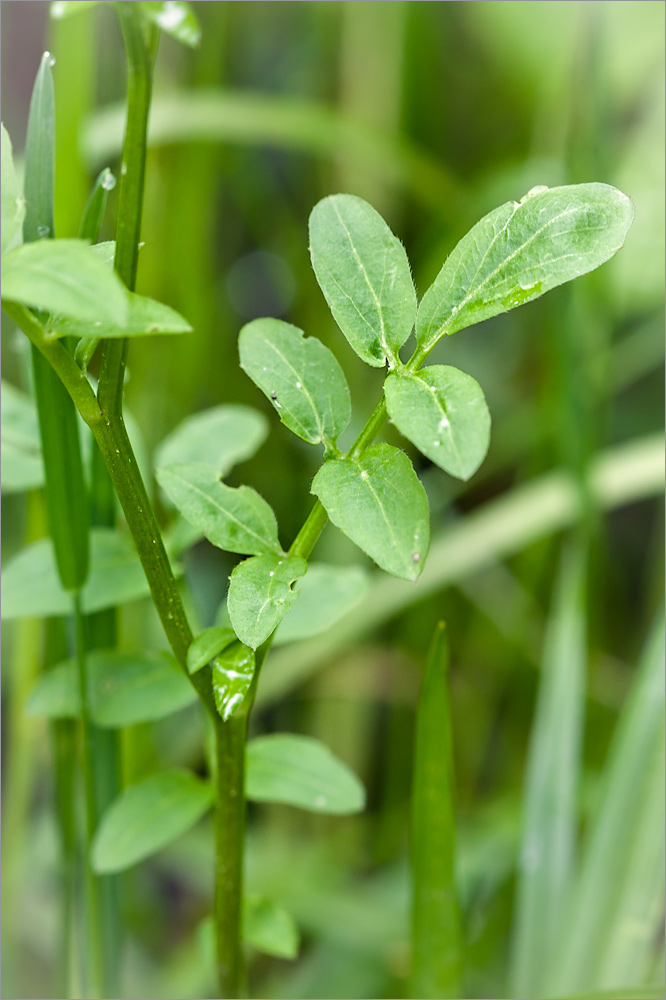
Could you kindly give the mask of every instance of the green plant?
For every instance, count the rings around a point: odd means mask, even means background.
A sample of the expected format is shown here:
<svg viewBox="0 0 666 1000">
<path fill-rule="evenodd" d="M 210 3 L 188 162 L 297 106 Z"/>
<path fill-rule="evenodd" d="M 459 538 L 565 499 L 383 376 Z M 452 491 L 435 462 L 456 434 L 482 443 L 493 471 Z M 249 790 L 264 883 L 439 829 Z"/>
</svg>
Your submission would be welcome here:
<svg viewBox="0 0 666 1000">
<path fill-rule="evenodd" d="M 157 478 L 167 497 L 193 529 L 224 550 L 247 556 L 232 572 L 228 600 L 229 622 L 194 637 L 122 421 L 121 402 L 126 336 L 183 331 L 188 324 L 163 306 L 131 297 L 81 244 L 29 242 L 47 222 L 25 232 L 26 246 L 9 250 L 3 262 L 3 305 L 37 347 L 36 374 L 45 357 L 53 393 L 62 384 L 90 427 L 120 499 L 174 655 L 210 714 L 217 744 L 212 769 L 216 789 L 186 773 L 165 771 L 127 792 L 106 812 L 100 827 L 94 809 L 94 774 L 88 773 L 89 837 L 94 836 L 92 859 L 98 874 L 120 870 L 178 835 L 215 801 L 218 837 L 217 901 L 218 963 L 222 995 L 237 995 L 242 988 L 241 927 L 244 763 L 247 722 L 259 676 L 277 626 L 299 599 L 298 580 L 314 580 L 308 597 L 320 611 L 319 629 L 337 612 L 329 598 L 332 581 L 351 579 L 330 567 L 307 573 L 307 560 L 328 517 L 385 570 L 398 577 L 416 581 L 426 562 L 429 532 L 427 499 L 406 454 L 391 445 L 372 443 L 387 419 L 431 461 L 454 476 L 467 479 L 482 461 L 488 444 L 489 418 L 481 390 L 473 379 L 449 366 L 420 367 L 441 337 L 526 302 L 602 263 L 620 247 L 632 216 L 629 199 L 604 184 L 533 190 L 521 203 L 510 202 L 486 217 L 459 243 L 419 307 L 405 252 L 379 216 L 361 199 L 340 195 L 321 201 L 310 218 L 313 267 L 338 324 L 357 354 L 372 367 L 390 366 L 381 400 L 351 447 L 343 454 L 337 443 L 351 417 L 349 392 L 338 362 L 323 345 L 280 320 L 255 320 L 240 336 L 241 365 L 272 403 L 284 424 L 307 442 L 325 446 L 325 460 L 311 487 L 318 500 L 289 550 L 282 550 L 272 510 L 253 489 L 226 487 L 220 476 L 261 441 L 262 421 L 247 411 L 201 414 L 161 449 Z M 86 606 L 87 543 L 123 550 L 122 540 L 105 533 L 88 535 L 84 484 L 72 409 L 63 397 L 57 429 L 70 435 L 66 467 L 48 441 L 49 423 L 42 418 L 48 506 L 61 584 L 73 594 L 79 638 L 76 672 L 69 665 L 51 673 L 40 691 L 42 710 L 59 717 L 81 713 L 86 748 L 90 746 L 95 726 L 112 727 L 183 705 L 191 694 L 167 666 L 141 654 L 131 660 L 93 652 L 83 636 L 82 614 L 113 599 L 108 578 Z M 290 736 L 250 744 L 246 796 L 290 802 L 320 811 L 343 812 L 360 808 L 363 796 L 356 782 L 319 749 Z M 127 288 L 133 289 L 139 241 L 145 132 L 155 36 L 143 13 L 163 6 L 119 4 L 132 69 L 127 153 L 122 185 L 114 263 Z M 49 68 L 46 59 L 36 89 L 39 136 L 47 136 Z M 97 395 L 81 373 L 100 339 L 105 342 Z M 27 154 L 48 205 L 49 149 Z M 103 991 L 100 935 L 93 932 L 98 919 L 92 920 L 93 991 Z M 417 347 L 405 365 L 398 354 L 416 325 Z M 20 217 L 21 199 L 9 180 L 9 219 Z M 312 767 L 319 785 L 315 793 L 304 784 L 303 770 Z M 92 916 L 100 907 L 92 877 L 88 902 Z M 231 449 L 221 454 L 218 435 L 232 434 Z M 49 408 L 45 393 L 38 390 L 40 416 Z M 115 706 L 109 703 L 109 678 L 117 685 Z M 77 339 L 73 357 L 61 338 Z M 26 167 L 25 196 L 29 203 L 30 174 Z M 92 484 L 101 492 L 104 480 L 100 472 Z M 91 770 L 91 749 L 83 757 Z M 6 154 L 3 132 L 3 182 Z"/>
</svg>

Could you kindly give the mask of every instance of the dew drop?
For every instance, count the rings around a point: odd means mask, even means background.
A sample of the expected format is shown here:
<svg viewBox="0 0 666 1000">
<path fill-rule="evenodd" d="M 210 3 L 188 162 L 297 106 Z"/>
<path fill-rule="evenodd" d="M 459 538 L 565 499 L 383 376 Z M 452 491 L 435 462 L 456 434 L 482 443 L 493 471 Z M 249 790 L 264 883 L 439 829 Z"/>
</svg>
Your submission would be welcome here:
<svg viewBox="0 0 666 1000">
<path fill-rule="evenodd" d="M 269 573 L 269 577 L 273 577 L 274 575 L 274 571 L 270 571 Z"/>
<path fill-rule="evenodd" d="M 50 236 L 50 227 L 46 225 L 37 225 L 37 234 L 39 238 L 44 238 Z"/>
<path fill-rule="evenodd" d="M 303 388 L 302 387 L 301 382 L 299 381 L 296 382 L 296 387 L 299 389 Z"/>
<path fill-rule="evenodd" d="M 363 470 L 361 473 L 361 477 L 362 479 L 366 480 L 368 479 L 368 475 L 367 471 Z"/>
<path fill-rule="evenodd" d="M 441 442 L 438 440 L 434 440 L 433 442 L 433 446 L 437 447 L 441 446 Z"/>
<path fill-rule="evenodd" d="M 439 427 L 442 428 L 446 428 L 450 426 L 450 424 L 449 420 L 445 417 L 444 417 L 440 420 Z"/>
<path fill-rule="evenodd" d="M 45 59 L 50 67 L 52 67 L 55 65 L 56 61 L 55 57 L 48 51 L 45 51 L 43 55 L 43 59 Z"/>
<path fill-rule="evenodd" d="M 127 166 L 124 160 L 121 164 L 120 172 L 122 176 L 126 175 L 127 171 Z"/>
<path fill-rule="evenodd" d="M 110 170 L 107 170 L 104 174 L 101 183 L 101 187 L 105 190 L 110 191 L 115 187 L 116 183 L 116 178 Z"/>
<path fill-rule="evenodd" d="M 413 553 L 412 554 L 412 560 L 414 564 L 418 564 L 420 561 L 421 557 L 420 553 L 416 552 L 415 552 Z"/>
<path fill-rule="evenodd" d="M 434 393 L 437 391 L 435 386 L 430 386 L 429 388 L 432 393 Z"/>
</svg>

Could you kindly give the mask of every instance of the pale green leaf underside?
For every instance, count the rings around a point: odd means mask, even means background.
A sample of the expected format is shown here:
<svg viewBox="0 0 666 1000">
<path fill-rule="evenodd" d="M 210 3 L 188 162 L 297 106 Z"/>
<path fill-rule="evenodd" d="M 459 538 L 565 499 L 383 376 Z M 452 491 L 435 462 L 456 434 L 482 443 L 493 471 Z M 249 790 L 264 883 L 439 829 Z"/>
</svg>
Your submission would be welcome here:
<svg viewBox="0 0 666 1000">
<path fill-rule="evenodd" d="M 1 127 L 1 183 L 0 187 L 1 201 L 1 249 L 2 255 L 16 242 L 20 242 L 23 222 L 25 214 L 25 201 L 18 183 L 14 167 L 11 140 L 3 123 Z"/>
<path fill-rule="evenodd" d="M 161 487 L 185 519 L 202 532 L 211 543 L 226 551 L 251 555 L 281 553 L 277 532 L 277 523 L 272 510 L 265 500 L 249 486 L 231 488 L 222 483 L 218 473 L 212 466 L 189 462 L 156 469 L 156 477 Z"/>
<path fill-rule="evenodd" d="M 247 746 L 246 794 L 249 799 L 256 801 L 279 802 L 317 812 L 333 814 L 348 814 L 361 811 L 365 803 L 365 791 L 357 776 L 322 743 L 308 737 L 289 734 L 275 734 L 250 740 Z"/>
<path fill-rule="evenodd" d="M 260 555 L 244 560 L 234 570 L 231 576 L 227 601 L 228 611 L 233 628 L 241 641 L 254 649 L 267 639 L 296 600 L 297 592 L 291 585 L 306 573 L 307 565 L 302 558 L 271 555 Z"/>
<path fill-rule="evenodd" d="M 32 307 L 58 313 L 76 320 L 106 323 L 122 327 L 126 326 L 129 318 L 129 294 L 118 277 L 89 245 L 80 240 L 48 239 L 25 244 L 6 254 L 2 260 L 2 297 L 7 300 L 16 301 Z"/>
<path fill-rule="evenodd" d="M 428 458 L 451 475 L 466 480 L 476 471 L 486 454 L 490 437 L 490 416 L 482 390 L 472 377 L 450 366 L 432 366 L 415 373 L 390 373 L 385 383 L 386 404 L 390 417 L 400 432 Z"/>
<path fill-rule="evenodd" d="M 126 789 L 104 814 L 92 844 L 91 864 L 97 873 L 117 872 L 125 869 L 159 850 L 184 833 L 201 818 L 210 807 L 212 800 L 212 787 L 183 769 L 162 772 Z"/>
<path fill-rule="evenodd" d="M 408 260 L 404 248 L 378 213 L 366 202 L 355 196 L 341 194 L 327 197 L 318 203 L 311 213 L 309 227 L 312 265 L 317 279 L 337 323 L 353 349 L 369 365 L 380 367 L 392 362 L 413 328 L 416 312 L 416 296 Z"/>
<path fill-rule="evenodd" d="M 235 465 L 252 457 L 266 438 L 268 431 L 268 422 L 262 414 L 252 408 L 240 405 L 225 405 L 204 410 L 185 419 L 166 437 L 156 450 L 155 465 L 161 467 L 183 462 L 201 462 L 214 467 L 221 476 L 226 475 Z"/>
<path fill-rule="evenodd" d="M 239 336 L 240 366 L 272 403 L 284 424 L 298 436 L 311 443 L 336 439 L 346 427 L 352 414 L 349 390 L 342 369 L 331 351 L 315 338 L 304 338 L 302 330 L 277 319 L 266 318 L 255 320 L 243 327 Z"/>
<path fill-rule="evenodd" d="M 41 617 L 72 614 L 72 597 L 60 584 L 50 538 L 43 538 L 23 549 L 2 568 L 2 618 Z M 149 590 L 143 570 L 130 539 L 110 529 L 97 528 L 91 531 L 90 544 L 90 572 L 82 593 L 83 610 L 89 613 L 135 600 L 148 594 Z"/>
<path fill-rule="evenodd" d="M 292 916 L 284 909 L 265 897 L 247 896 L 244 901 L 243 914 L 243 939 L 254 947 L 267 954 L 286 959 L 295 959 L 298 954 L 300 939 L 298 928 Z"/>
<path fill-rule="evenodd" d="M 98 319 L 92 322 L 71 319 L 61 316 L 51 316 L 47 328 L 50 335 L 56 337 L 72 336 L 77 338 L 93 336 L 98 339 L 147 336 L 159 334 L 164 335 L 171 335 L 187 333 L 192 331 L 190 324 L 178 313 L 167 305 L 143 296 L 129 293 L 129 311 L 126 325 L 123 326 Z M 94 246 L 105 246 L 105 243 Z"/>
<path fill-rule="evenodd" d="M 225 648 L 213 661 L 212 682 L 214 696 L 217 710 L 225 722 L 240 708 L 251 686 L 255 670 L 255 655 L 253 650 L 237 640 Z"/>
<path fill-rule="evenodd" d="M 140 5 L 147 19 L 152 20 L 158 27 L 181 43 L 194 48 L 199 44 L 201 37 L 201 28 L 190 4 L 181 0 L 142 0 Z"/>
<path fill-rule="evenodd" d="M 232 629 L 223 627 L 211 627 L 200 633 L 189 646 L 187 654 L 187 667 L 190 674 L 194 673 L 206 666 L 218 653 L 235 640 L 235 634 Z"/>
<path fill-rule="evenodd" d="M 367 449 L 359 458 L 327 461 L 315 476 L 311 490 L 320 499 L 331 521 L 387 572 L 404 579 L 416 580 L 422 569 L 429 542 L 429 512 L 426 494 L 408 458 L 402 451 L 387 444 L 378 444 Z"/>
<path fill-rule="evenodd" d="M 102 650 L 89 653 L 87 659 L 91 715 L 94 723 L 102 728 L 117 728 L 160 719 L 193 703 L 196 699 L 196 692 L 179 670 L 174 659 L 167 654 L 134 654 Z M 77 717 L 81 711 L 76 663 L 70 661 L 50 669 L 41 677 L 28 700 L 26 711 L 28 715 L 52 718 Z"/>
<path fill-rule="evenodd" d="M 39 487 L 44 483 L 44 472 L 36 409 L 32 400 L 25 394 L 9 383 L 3 380 L 1 384 L 1 408 L 2 412 L 0 458 L 2 469 L 2 493 L 18 492 Z"/>
<path fill-rule="evenodd" d="M 343 567 L 309 563 L 307 575 L 302 580 L 295 604 L 279 625 L 272 644 L 278 645 L 324 633 L 360 602 L 367 592 L 369 584 L 367 573 L 361 567 Z"/>
<path fill-rule="evenodd" d="M 591 183 L 536 191 L 518 202 L 508 202 L 486 216 L 458 243 L 420 304 L 417 319 L 417 340 L 422 351 L 429 351 L 441 337 L 518 306 L 543 294 L 550 289 L 592 270 L 613 256 L 622 245 L 633 217 L 633 207 L 629 198 L 607 184 Z"/>
</svg>

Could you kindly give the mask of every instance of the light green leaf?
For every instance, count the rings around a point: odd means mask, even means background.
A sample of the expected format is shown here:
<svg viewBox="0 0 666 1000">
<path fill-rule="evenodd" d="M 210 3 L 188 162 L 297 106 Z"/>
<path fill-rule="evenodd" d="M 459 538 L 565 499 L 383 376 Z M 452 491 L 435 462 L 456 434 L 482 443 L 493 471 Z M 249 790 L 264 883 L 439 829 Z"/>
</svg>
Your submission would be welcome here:
<svg viewBox="0 0 666 1000">
<path fill-rule="evenodd" d="M 79 338 L 93 336 L 98 340 L 104 338 L 140 337 L 154 335 L 171 335 L 187 333 L 192 331 L 190 324 L 178 313 L 167 305 L 133 293 L 129 293 L 129 311 L 126 323 L 122 325 L 97 319 L 93 322 L 67 318 L 63 316 L 51 316 L 47 326 L 48 333 L 54 337 L 74 337 Z M 106 261 L 106 247 L 113 258 L 115 243 L 104 244 L 95 244 L 92 248 L 101 259 Z"/>
<path fill-rule="evenodd" d="M 247 896 L 244 901 L 243 914 L 243 939 L 259 950 L 267 954 L 286 959 L 295 959 L 298 954 L 300 939 L 298 928 L 291 915 L 284 909 L 265 897 L 255 896 Z"/>
<path fill-rule="evenodd" d="M 163 718 L 193 703 L 198 695 L 180 671 L 174 658 L 165 653 L 151 654 L 122 653 L 114 650 L 102 650 L 88 653 L 87 664 L 92 719 L 95 724 L 104 728 L 118 728 Z M 81 712 L 77 668 L 75 662 L 69 661 L 49 670 L 40 678 L 28 701 L 26 710 L 29 715 L 52 718 L 75 717 Z"/>
<path fill-rule="evenodd" d="M 122 327 L 127 324 L 129 316 L 129 297 L 127 291 L 113 270 L 109 269 L 100 257 L 88 244 L 78 240 L 45 239 L 26 244 L 6 254 L 2 260 L 2 295 L 4 299 L 20 302 L 28 306 L 56 312 L 78 320 L 106 323 Z"/>
<path fill-rule="evenodd" d="M 318 203 L 311 213 L 309 227 L 312 265 L 317 279 L 337 323 L 354 350 L 367 363 L 376 367 L 393 364 L 399 349 L 411 333 L 416 316 L 416 295 L 405 250 L 378 213 L 366 202 L 355 196 L 341 194 L 327 197 Z"/>
<path fill-rule="evenodd" d="M 15 244 L 21 242 L 22 226 L 25 213 L 25 200 L 20 189 L 14 168 L 11 141 L 3 123 L 1 127 L 1 248 L 2 255 Z"/>
<path fill-rule="evenodd" d="M 369 585 L 367 573 L 359 567 L 342 567 L 309 563 L 306 576 L 302 580 L 295 604 L 279 625 L 272 645 L 278 645 L 302 639 L 325 632 L 357 604 L 365 595 Z"/>
<path fill-rule="evenodd" d="M 201 28 L 191 5 L 183 0 L 141 0 L 140 6 L 145 16 L 152 21 L 162 30 L 173 37 L 178 41 L 190 47 L 195 47 L 199 44 L 201 37 Z"/>
<path fill-rule="evenodd" d="M 201 818 L 210 807 L 212 800 L 212 787 L 185 770 L 172 770 L 162 772 L 126 789 L 112 804 L 104 814 L 92 844 L 91 863 L 94 870 L 99 874 L 121 871 L 154 853 L 184 833 Z"/>
<path fill-rule="evenodd" d="M 29 617 L 44 617 L 70 614 L 72 610 L 72 597 L 61 586 L 56 568 L 51 538 L 44 538 L 28 546 L 7 562 L 2 571 L 2 619 Z M 148 594 L 149 590 L 142 568 L 130 539 L 110 529 L 98 528 L 91 531 L 90 573 L 82 592 L 83 610 L 89 613 L 135 600 Z"/>
<path fill-rule="evenodd" d="M 385 384 L 386 403 L 389 414 L 399 431 L 433 462 L 453 476 L 466 480 L 476 471 L 486 454 L 490 433 L 490 416 L 481 387 L 472 377 L 450 366 L 433 366 L 412 374 L 405 372 L 389 374 Z"/>
<path fill-rule="evenodd" d="M 158 447 L 155 454 L 155 466 L 162 467 L 182 462 L 201 462 L 214 467 L 221 476 L 226 475 L 234 466 L 253 456 L 265 439 L 268 432 L 268 422 L 262 414 L 252 408 L 240 405 L 225 405 L 202 411 L 185 419 L 170 433 Z"/>
<path fill-rule="evenodd" d="M 315 476 L 311 490 L 321 501 L 331 521 L 387 572 L 407 580 L 416 580 L 422 569 L 429 542 L 429 514 L 427 498 L 408 458 L 402 451 L 387 444 L 378 444 L 367 449 L 359 458 L 327 461 Z"/>
<path fill-rule="evenodd" d="M 423 354 L 428 353 L 440 338 L 529 301 L 562 284 L 594 269 L 614 255 L 623 243 L 633 217 L 633 207 L 629 198 L 607 184 L 591 183 L 552 188 L 535 188 L 519 202 L 508 202 L 484 217 L 457 245 L 446 261 L 435 281 L 422 299 L 417 315 L 417 340 Z"/>
<path fill-rule="evenodd" d="M 54 0 L 50 5 L 50 16 L 54 19 L 61 19 L 71 15 L 99 5 L 104 0 Z"/>
<path fill-rule="evenodd" d="M 230 552 L 253 555 L 281 553 L 277 532 L 277 523 L 272 510 L 265 500 L 249 486 L 231 488 L 222 483 L 214 467 L 200 463 L 187 462 L 156 469 L 156 476 L 160 485 L 183 516 L 203 533 L 213 545 Z"/>
<path fill-rule="evenodd" d="M 228 720 L 241 706 L 250 688 L 255 673 L 255 655 L 253 650 L 241 642 L 234 642 L 222 651 L 213 661 L 212 682 L 215 700 L 218 711 L 224 721 Z"/>
<path fill-rule="evenodd" d="M 444 624 L 440 623 L 436 628 L 429 650 L 418 707 L 412 784 L 410 846 L 413 890 L 411 996 L 429 998 L 460 996 L 463 953 L 460 907 L 456 885 L 456 840 L 454 794 L 454 776 L 448 667 L 449 663 L 448 644 Z"/>
<path fill-rule="evenodd" d="M 18 492 L 41 487 L 44 482 L 44 472 L 36 409 L 32 399 L 9 383 L 3 380 L 1 384 L 1 407 L 2 411 L 0 459 L 2 470 L 2 493 Z"/>
<path fill-rule="evenodd" d="M 187 653 L 187 663 L 188 671 L 191 675 L 206 666 L 218 653 L 235 640 L 235 633 L 229 628 L 211 627 L 200 633 L 191 643 Z"/>
<path fill-rule="evenodd" d="M 243 327 L 239 336 L 240 366 L 274 405 L 283 423 L 298 436 L 311 443 L 334 441 L 348 425 L 351 414 L 351 400 L 344 374 L 333 353 L 316 338 L 305 338 L 301 330 L 278 319 L 265 318 L 255 320 Z"/>
<path fill-rule="evenodd" d="M 335 814 L 348 814 L 361 811 L 365 804 L 365 790 L 357 777 L 346 765 L 336 758 L 324 744 L 308 737 L 289 734 L 275 734 L 251 739 L 247 746 L 246 792 L 248 799 L 256 801 L 279 802 L 316 812 Z"/>
<path fill-rule="evenodd" d="M 291 587 L 295 581 L 306 574 L 307 566 L 306 561 L 298 557 L 281 557 L 273 554 L 255 556 L 240 563 L 231 574 L 227 603 L 231 623 L 240 640 L 254 650 L 267 639 L 296 600 L 297 592 Z"/>
</svg>

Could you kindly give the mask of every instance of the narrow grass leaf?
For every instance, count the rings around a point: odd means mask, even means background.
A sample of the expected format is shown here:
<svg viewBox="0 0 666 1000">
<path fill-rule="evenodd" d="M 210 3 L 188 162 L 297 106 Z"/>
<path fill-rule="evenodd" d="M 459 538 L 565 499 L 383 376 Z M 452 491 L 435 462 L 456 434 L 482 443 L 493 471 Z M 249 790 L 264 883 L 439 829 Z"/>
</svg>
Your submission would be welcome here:
<svg viewBox="0 0 666 1000">
<path fill-rule="evenodd" d="M 454 367 L 438 365 L 426 368 L 414 374 L 405 372 L 389 374 L 385 384 L 385 393 L 388 412 L 397 429 L 435 464 L 453 476 L 466 480 L 475 472 L 485 457 L 490 439 L 490 416 L 482 390 L 476 380 Z"/>
<path fill-rule="evenodd" d="M 227 603 L 231 623 L 240 640 L 254 650 L 269 637 L 297 598 L 297 591 L 293 589 L 293 583 L 306 574 L 307 564 L 301 557 L 271 555 L 255 556 L 240 563 L 231 574 Z"/>
<path fill-rule="evenodd" d="M 365 790 L 356 775 L 330 752 L 324 744 L 311 738 L 289 734 L 276 734 L 251 739 L 247 746 L 246 794 L 249 800 L 284 803 L 315 812 L 334 814 L 349 814 L 361 811 L 365 803 Z"/>
<path fill-rule="evenodd" d="M 441 337 L 513 308 L 538 297 L 547 291 L 594 269 L 614 255 L 622 246 L 633 217 L 633 205 L 626 195 L 607 184 L 592 183 L 552 188 L 537 187 L 518 202 L 507 202 L 486 216 L 458 243 L 420 304 L 417 319 L 417 341 L 423 353 L 428 353 Z"/>
<path fill-rule="evenodd" d="M 231 488 L 221 482 L 218 472 L 211 466 L 200 463 L 188 462 L 157 469 L 156 474 L 159 484 L 182 515 L 205 535 L 212 544 L 226 551 L 250 555 L 281 554 L 275 515 L 266 501 L 250 487 Z"/>
<path fill-rule="evenodd" d="M 203 668 L 219 653 L 234 641 L 236 637 L 232 629 L 223 627 L 211 627 L 200 633 L 191 643 L 187 653 L 187 662 L 188 672 L 192 674 Z"/>
<path fill-rule="evenodd" d="M 99 874 L 121 871 L 153 854 L 183 834 L 207 812 L 212 802 L 212 787 L 185 770 L 172 770 L 162 772 L 126 789 L 104 814 L 92 843 L 91 862 L 93 869 Z"/>
<path fill-rule="evenodd" d="M 55 173 L 55 103 L 52 67 L 53 60 L 49 52 L 43 52 L 32 89 L 28 119 L 25 148 L 24 181 L 25 214 L 23 224 L 23 238 L 26 243 L 47 238 L 53 238 L 55 234 L 54 219 Z M 3 296 L 7 297 L 3 288 Z"/>
<path fill-rule="evenodd" d="M 113 270 L 109 269 L 92 247 L 80 240 L 45 240 L 25 244 L 6 254 L 2 260 L 2 295 L 4 299 L 23 303 L 28 306 L 62 314 L 76 320 L 105 323 L 115 327 L 125 327 L 129 318 L 129 295 Z"/>
<path fill-rule="evenodd" d="M 321 501 L 332 523 L 339 528 L 380 566 L 392 575 L 409 580 L 416 580 L 421 572 L 429 544 L 429 512 L 426 494 L 407 456 L 400 450 L 387 444 L 378 444 L 367 449 L 358 458 L 326 461 L 314 478 L 311 490 Z"/>
<path fill-rule="evenodd" d="M 0 187 L 1 203 L 1 253 L 3 254 L 21 241 L 23 221 L 25 214 L 25 200 L 19 186 L 14 167 L 11 140 L 3 123 L 0 127 L 1 135 L 1 183 Z"/>
<path fill-rule="evenodd" d="M 201 28 L 191 5 L 183 0 L 140 0 L 139 5 L 145 17 L 150 21 L 154 22 L 158 27 L 181 43 L 191 47 L 197 47 L 201 38 Z"/>
<path fill-rule="evenodd" d="M 0 456 L 2 471 L 2 493 L 20 492 L 40 487 L 44 482 L 44 472 L 36 409 L 32 399 L 9 383 L 3 380 L 1 384 L 1 398 L 2 420 L 0 426 L 1 439 Z"/>
<path fill-rule="evenodd" d="M 562 935 L 557 961 L 553 965 L 551 984 L 561 993 L 589 991 L 596 988 L 616 989 L 643 978 L 650 982 L 648 963 L 660 936 L 663 917 L 663 848 L 664 826 L 663 748 L 664 734 L 664 625 L 659 621 L 646 644 L 629 699 L 623 709 L 606 763 L 599 806 L 587 839 L 572 907 Z"/>
<path fill-rule="evenodd" d="M 104 168 L 97 177 L 83 212 L 78 235 L 80 239 L 88 240 L 94 245 L 98 243 L 101 228 L 108 200 L 109 192 L 115 187 L 116 179 L 109 168 Z"/>
<path fill-rule="evenodd" d="M 122 653 L 112 650 L 95 650 L 87 654 L 87 665 L 92 721 L 102 728 L 118 728 L 161 719 L 193 703 L 196 699 L 196 692 L 179 670 L 174 658 L 165 653 L 149 654 Z M 40 678 L 29 699 L 27 709 L 28 715 L 52 718 L 75 717 L 80 713 L 80 698 L 76 663 L 68 661 L 49 670 Z"/>
<path fill-rule="evenodd" d="M 56 567 L 51 539 L 43 538 L 25 548 L 5 564 L 2 574 L 2 620 L 26 617 L 45 617 L 70 614 L 72 610 L 71 598 L 60 582 Z M 147 596 L 149 589 L 140 563 L 130 539 L 110 529 L 97 528 L 91 530 L 90 573 L 82 592 L 83 610 L 90 613 Z"/>
<path fill-rule="evenodd" d="M 183 420 L 159 445 L 155 454 L 155 466 L 162 467 L 184 462 L 200 462 L 214 467 L 221 476 L 225 475 L 236 465 L 252 457 L 268 435 L 268 422 L 262 414 L 252 408 L 240 405 L 223 405 L 199 412 Z"/>
<path fill-rule="evenodd" d="M 564 549 L 545 641 L 542 674 L 530 740 L 524 796 L 522 841 L 519 865 L 511 973 L 514 997 L 542 996 L 546 968 L 553 957 L 554 945 L 561 930 L 572 886 L 575 843 L 578 823 L 577 800 L 580 765 L 582 721 L 585 693 L 586 651 L 586 615 L 584 599 L 585 561 L 579 547 Z"/>
<path fill-rule="evenodd" d="M 240 708 L 251 686 L 255 671 L 255 657 L 254 650 L 240 642 L 235 641 L 222 650 L 213 660 L 212 679 L 213 691 L 218 712 L 225 722 Z"/>
<path fill-rule="evenodd" d="M 244 901 L 243 914 L 243 939 L 257 949 L 267 954 L 286 959 L 295 959 L 298 954 L 300 939 L 298 928 L 292 916 L 284 909 L 265 897 L 257 896 L 247 896 Z"/>
<path fill-rule="evenodd" d="M 380 215 L 366 201 L 352 195 L 340 194 L 322 199 L 311 212 L 309 225 L 311 258 L 316 277 L 337 323 L 353 349 L 368 364 L 377 367 L 394 364 L 399 349 L 412 331 L 416 313 L 416 296 L 406 252 Z"/>
<path fill-rule="evenodd" d="M 348 425 L 351 415 L 351 400 L 345 376 L 337 360 L 330 350 L 315 337 L 305 338 L 301 330 L 278 319 L 265 318 L 255 320 L 243 327 L 239 336 L 240 366 L 272 403 L 284 424 L 298 436 L 311 443 L 335 441 Z"/>
<path fill-rule="evenodd" d="M 326 632 L 364 597 L 368 588 L 368 574 L 359 567 L 342 567 L 311 563 L 301 583 L 295 603 L 279 625 L 273 641 L 274 645 L 284 644 Z"/>
<path fill-rule="evenodd" d="M 413 892 L 411 995 L 426 998 L 461 997 L 462 955 L 462 935 L 459 900 L 455 882 L 456 844 L 454 797 L 454 780 L 448 666 L 448 643 L 444 625 L 440 622 L 435 631 L 428 655 L 417 715 L 411 801 L 411 841 L 410 850 Z"/>
</svg>

